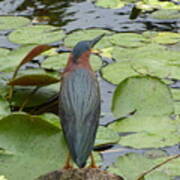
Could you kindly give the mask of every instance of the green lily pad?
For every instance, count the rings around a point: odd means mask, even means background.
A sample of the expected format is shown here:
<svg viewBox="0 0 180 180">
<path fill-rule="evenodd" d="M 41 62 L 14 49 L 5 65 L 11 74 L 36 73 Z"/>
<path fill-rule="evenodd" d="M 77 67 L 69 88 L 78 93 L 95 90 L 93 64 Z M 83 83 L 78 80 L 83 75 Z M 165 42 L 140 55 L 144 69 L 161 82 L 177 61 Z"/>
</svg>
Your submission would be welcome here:
<svg viewBox="0 0 180 180">
<path fill-rule="evenodd" d="M 100 6 L 106 8 L 120 8 L 126 5 L 126 4 L 136 2 L 136 0 L 110 0 L 112 1 L 106 0 L 97 0 L 96 3 L 97 6 Z"/>
<path fill-rule="evenodd" d="M 178 53 L 175 51 L 171 51 L 167 48 L 164 46 L 153 43 L 149 43 L 151 44 L 147 44 L 145 47 L 133 48 L 121 48 L 117 47 L 113 48 L 113 50 L 112 54 L 113 58 L 117 60 L 118 61 L 123 61 L 127 60 L 134 61 L 140 60 L 149 61 L 154 60 L 162 62 L 166 62 L 171 61 L 177 59 L 179 59 L 180 57 L 179 53 Z M 157 37 L 156 35 L 154 38 Z"/>
<path fill-rule="evenodd" d="M 129 61 L 124 61 L 126 62 L 121 62 L 113 63 L 109 65 L 104 67 L 103 69 L 102 67 L 102 77 L 106 80 L 114 84 L 118 84 L 119 83 L 128 77 L 134 76 L 139 74 L 133 70 Z"/>
<path fill-rule="evenodd" d="M 176 3 L 164 1 L 164 3 L 162 0 L 162 2 L 158 0 L 150 0 L 149 2 L 149 0 L 146 2 L 150 5 L 160 9 L 162 8 L 163 9 L 175 9 L 180 10 L 180 6 L 175 4 Z"/>
<path fill-rule="evenodd" d="M 167 132 L 164 130 L 165 131 L 161 131 L 153 133 L 145 132 L 141 132 L 136 134 L 132 134 L 127 136 L 121 137 L 121 139 L 119 143 L 120 145 L 125 146 L 131 147 L 139 149 L 146 148 L 159 148 L 169 146 L 177 145 L 179 142 L 180 136 L 179 132 L 176 131 L 172 132 L 167 131 Z"/>
<path fill-rule="evenodd" d="M 109 171 L 116 174 L 124 177 L 125 179 L 126 180 L 134 180 L 138 178 L 143 172 L 147 171 L 161 162 L 162 162 L 169 157 L 163 158 L 151 159 L 139 154 L 131 153 L 130 153 L 118 158 L 114 165 L 109 168 Z M 179 163 L 179 159 L 176 159 L 164 165 L 160 168 L 145 176 L 144 180 L 170 180 L 172 176 L 174 176 L 173 170 L 175 170 L 177 175 L 178 174 L 180 173 L 180 169 L 176 167 L 177 163 Z M 167 169 L 168 166 L 171 166 L 171 169 Z"/>
<path fill-rule="evenodd" d="M 171 89 L 171 90 L 173 97 L 174 100 L 180 100 L 180 89 L 172 88 Z"/>
<path fill-rule="evenodd" d="M 139 34 L 135 33 L 118 33 L 116 34 L 111 37 L 111 41 L 113 45 L 117 46 L 126 47 L 133 47 L 131 48 L 145 46 L 148 41 L 148 39 L 144 38 L 146 37 Z"/>
<path fill-rule="evenodd" d="M 30 20 L 26 18 L 18 16 L 0 16 L 0 21 L 1 27 L 0 25 L 0 30 L 9 30 L 18 28 L 24 26 L 28 24 L 30 24 Z"/>
<path fill-rule="evenodd" d="M 65 39 L 65 45 L 68 47 L 73 47 L 80 41 L 87 40 L 91 40 L 99 35 L 103 34 L 104 33 L 108 34 L 111 32 L 107 30 L 97 29 L 90 29 L 88 30 L 84 30 L 76 31 L 68 35 Z M 107 36 L 108 37 L 103 37 L 95 46 L 95 48 L 100 48 L 98 49 L 105 48 L 113 45 L 109 42 L 109 37 Z"/>
<path fill-rule="evenodd" d="M 0 95 L 0 118 L 1 118 L 10 114 L 10 106 L 7 100 L 6 100 L 2 97 Z"/>
<path fill-rule="evenodd" d="M 15 50 L 11 51 L 7 54 L 2 56 L 0 56 L 0 72 L 10 72 L 14 71 L 24 57 L 26 56 L 27 52 L 28 52 L 33 49 L 34 46 L 32 45 L 26 45 L 28 46 L 23 46 Z"/>
<path fill-rule="evenodd" d="M 174 103 L 175 110 L 175 114 L 180 115 L 180 102 L 179 101 Z"/>
<path fill-rule="evenodd" d="M 15 43 L 20 44 L 46 44 L 51 43 L 62 40 L 62 37 L 63 39 L 65 35 L 62 30 L 55 30 L 58 28 L 53 26 L 47 25 L 35 25 L 33 26 L 29 26 L 21 28 L 18 29 L 12 32 L 9 36 L 9 40 Z"/>
<path fill-rule="evenodd" d="M 180 19 L 180 15 L 178 10 L 168 9 L 169 10 L 165 9 L 161 9 L 161 10 L 156 11 L 149 16 L 155 19 L 163 20 L 172 19 Z"/>
<path fill-rule="evenodd" d="M 25 106 L 26 107 L 32 107 L 40 105 L 48 101 L 49 100 L 59 92 L 60 83 L 54 83 L 56 84 L 47 85 L 49 86 L 40 87 L 36 92 L 32 94 L 32 93 L 35 88 L 36 87 L 18 87 L 14 87 L 13 96 L 11 100 L 11 105 L 17 107 L 21 107 L 25 100 L 28 99 L 28 101 Z M 28 97 L 30 96 L 31 98 Z"/>
<path fill-rule="evenodd" d="M 57 128 L 49 123 L 40 119 L 34 119 L 30 116 L 26 114 L 13 114 L 6 117 L 0 121 L 0 146 L 11 152 L 9 155 L 5 154 L 0 154 L 0 163 L 4 165 L 0 167 L 0 171 L 8 180 L 21 179 L 31 180 L 36 178 L 41 175 L 60 168 L 64 166 L 66 155 L 68 152 L 64 140 L 62 132 Z"/>
<path fill-rule="evenodd" d="M 0 48 L 0 56 L 8 55 L 7 54 L 11 51 L 9 50 L 4 48 Z"/>
<path fill-rule="evenodd" d="M 180 33 L 168 32 L 159 32 L 153 39 L 156 43 L 163 44 L 174 44 L 180 42 Z"/>
<path fill-rule="evenodd" d="M 11 76 L 9 77 L 10 76 L 6 73 L 1 73 L 0 76 L 0 95 L 5 98 L 8 94 L 9 90 L 9 89 L 11 87 L 7 86 L 7 84 Z"/>
<path fill-rule="evenodd" d="M 125 74 L 127 76 L 125 77 L 130 77 L 134 73 L 142 75 L 142 74 L 146 75 L 156 76 L 164 79 L 165 78 L 169 78 L 179 79 L 180 77 L 180 69 L 179 60 L 180 56 L 179 52 L 175 51 L 172 51 L 165 47 L 157 44 L 150 44 L 145 47 L 141 47 L 132 49 L 128 48 L 119 48 L 117 47 L 113 48 L 112 56 L 120 63 L 115 63 L 110 65 L 103 68 L 104 72 L 103 76 L 107 80 L 113 83 L 119 83 L 121 79 L 118 80 L 118 76 L 122 78 Z M 121 73 L 121 68 L 124 66 L 121 64 L 127 64 L 128 68 L 127 69 L 122 71 L 128 71 L 125 73 Z M 112 67 L 112 65 L 114 70 L 110 73 Z"/>
<path fill-rule="evenodd" d="M 166 9 L 171 10 L 173 9 L 180 10 L 180 6 L 179 5 L 172 2 L 165 1 L 153 0 L 142 0 L 144 1 L 140 1 L 136 3 L 136 5 L 138 8 L 139 9 L 140 9 L 145 12 L 148 11 L 150 11 L 160 9 Z"/>
<path fill-rule="evenodd" d="M 95 144 L 95 146 L 101 146 L 107 144 L 116 144 L 118 142 L 120 138 L 118 134 L 112 130 L 108 128 L 101 126 L 100 126 L 97 133 Z"/>
<path fill-rule="evenodd" d="M 131 112 L 136 111 L 136 114 L 141 115 L 145 115 L 149 116 L 149 113 L 151 116 L 155 115 L 168 115 L 172 113 L 173 113 L 174 109 L 173 108 L 173 103 L 172 96 L 168 87 L 161 81 L 159 79 L 147 76 L 143 76 L 145 77 L 136 77 L 128 78 L 119 84 L 115 91 L 115 92 L 113 96 L 112 109 L 113 114 L 117 117 L 122 117 L 130 113 Z"/>
<path fill-rule="evenodd" d="M 39 120 L 39 118 L 46 121 L 51 124 L 55 126 L 56 127 L 61 129 L 60 123 L 60 119 L 59 116 L 56 115 L 52 113 L 45 113 L 37 116 L 33 116 L 34 118 L 38 118 Z"/>
<path fill-rule="evenodd" d="M 164 131 L 164 129 L 168 129 L 165 131 L 170 133 L 175 131 L 176 129 L 176 127 L 173 120 L 168 117 L 164 116 L 142 116 L 134 115 L 134 116 L 122 120 L 118 120 L 108 126 L 111 129 L 117 132 L 142 132 L 153 133 L 157 133 L 162 134 L 160 133 Z M 158 123 L 158 127 L 157 125 Z"/>
<path fill-rule="evenodd" d="M 49 85 L 55 83 L 56 83 L 61 80 L 60 79 L 57 74 L 45 72 L 44 70 L 40 69 L 26 69 L 28 70 L 20 71 L 17 77 L 9 81 L 8 85 L 12 85 L 29 86 L 42 86 Z"/>
<path fill-rule="evenodd" d="M 56 70 L 63 69 L 66 65 L 68 60 L 69 54 L 58 54 L 60 55 L 52 56 L 51 56 L 45 60 L 42 64 L 43 69 L 44 68 Z M 95 71 L 99 70 L 102 65 L 102 61 L 99 57 L 95 55 L 91 55 L 90 58 L 90 62 L 93 69 Z"/>
</svg>

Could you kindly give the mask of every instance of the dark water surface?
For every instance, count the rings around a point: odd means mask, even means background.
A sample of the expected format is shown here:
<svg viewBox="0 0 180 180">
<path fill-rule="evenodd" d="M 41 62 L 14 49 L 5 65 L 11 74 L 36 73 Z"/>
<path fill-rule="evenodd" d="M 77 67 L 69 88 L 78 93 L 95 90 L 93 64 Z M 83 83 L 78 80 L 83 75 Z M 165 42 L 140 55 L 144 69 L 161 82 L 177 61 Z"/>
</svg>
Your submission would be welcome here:
<svg viewBox="0 0 180 180">
<path fill-rule="evenodd" d="M 148 30 L 165 31 L 169 31 L 180 32 L 180 21 L 176 20 L 155 20 L 149 17 L 149 14 L 144 14 L 139 17 L 135 20 L 130 20 L 129 17 L 133 4 L 130 4 L 120 9 L 108 9 L 95 6 L 92 2 L 88 1 L 80 1 L 45 0 L 0 0 L 0 15 L 20 15 L 25 16 L 33 20 L 34 18 L 47 16 L 49 20 L 45 23 L 51 24 L 64 29 L 68 33 L 78 29 L 95 28 L 93 27 L 107 29 L 118 32 L 142 32 Z M 101 78 L 100 82 L 102 98 L 102 111 L 104 115 L 101 120 L 101 124 L 105 125 L 108 122 L 114 120 L 110 110 L 111 104 L 111 100 L 112 96 L 115 86 L 110 84 L 102 79 Z M 149 150 L 149 149 L 138 150 L 130 148 L 123 147 L 116 145 L 109 151 L 104 151 L 103 156 L 104 161 L 103 166 L 105 168 L 116 160 L 116 158 L 129 152 L 143 153 Z M 11 49 L 17 48 L 18 45 L 13 44 L 8 41 L 6 35 L 9 33 L 4 31 L 5 32 L 0 32 L 0 47 L 3 47 Z M 162 148 L 166 153 L 171 155 L 180 153 L 180 146 L 174 146 L 172 147 Z M 180 88 L 180 82 L 176 82 L 171 86 L 176 88 Z M 177 176 L 176 180 L 180 179 Z"/>
</svg>

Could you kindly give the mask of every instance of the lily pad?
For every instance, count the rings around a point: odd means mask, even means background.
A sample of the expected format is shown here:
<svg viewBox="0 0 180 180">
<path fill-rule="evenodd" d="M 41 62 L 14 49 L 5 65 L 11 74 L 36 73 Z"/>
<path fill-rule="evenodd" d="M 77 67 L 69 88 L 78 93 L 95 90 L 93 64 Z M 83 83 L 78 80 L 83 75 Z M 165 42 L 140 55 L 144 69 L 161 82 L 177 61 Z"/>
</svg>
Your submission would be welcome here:
<svg viewBox="0 0 180 180">
<path fill-rule="evenodd" d="M 148 41 L 148 39 L 144 38 L 146 37 L 136 33 L 118 33 L 114 35 L 111 38 L 112 44 L 116 46 L 127 47 L 138 47 L 145 46 Z"/>
<path fill-rule="evenodd" d="M 164 129 L 164 131 L 154 132 L 156 133 L 142 132 L 138 133 L 129 135 L 127 136 L 121 137 L 121 139 L 119 143 L 120 145 L 125 146 L 132 147 L 137 149 L 148 148 L 160 148 L 168 146 L 171 146 L 179 144 L 180 135 L 178 131 L 171 132 L 167 131 L 167 133 Z"/>
<path fill-rule="evenodd" d="M 180 102 L 179 101 L 174 103 L 175 109 L 175 114 L 180 115 Z"/>
<path fill-rule="evenodd" d="M 95 146 L 101 146 L 107 144 L 116 144 L 119 140 L 120 138 L 118 134 L 112 130 L 106 127 L 100 126 L 97 133 L 95 144 Z"/>
<path fill-rule="evenodd" d="M 33 90 L 34 92 L 35 87 L 24 87 L 20 86 L 14 87 L 13 96 L 11 100 L 11 105 L 17 107 L 21 107 L 24 102 L 24 101 L 28 99 L 28 101 L 25 106 L 26 107 L 32 107 L 40 105 L 48 101 L 49 100 L 59 92 L 60 83 L 54 83 L 56 84 L 47 85 L 49 86 L 40 87 L 36 92 L 32 94 Z"/>
<path fill-rule="evenodd" d="M 28 70 L 20 71 L 17 77 L 9 81 L 8 85 L 12 85 L 29 86 L 42 86 L 49 85 L 55 83 L 56 83 L 61 80 L 60 79 L 57 74 L 52 73 L 48 73 L 41 69 L 26 69 Z"/>
<path fill-rule="evenodd" d="M 62 37 L 63 39 L 65 35 L 63 31 L 61 30 L 57 30 L 57 27 L 52 26 L 48 25 L 35 25 L 33 26 L 29 26 L 21 28 L 18 29 L 12 32 L 9 36 L 9 40 L 15 43 L 20 44 L 46 44 L 51 43 L 62 40 Z"/>
<path fill-rule="evenodd" d="M 112 1 L 106 0 L 97 0 L 96 3 L 97 6 L 100 6 L 106 8 L 120 8 L 126 5 L 126 4 L 136 2 L 136 0 L 110 0 Z"/>
<path fill-rule="evenodd" d="M 106 80 L 114 84 L 117 84 L 121 82 L 128 77 L 134 76 L 139 74 L 133 70 L 129 61 L 124 61 L 126 62 L 121 62 L 113 63 L 109 65 L 104 67 L 103 69 L 102 67 L 102 77 Z"/>
<path fill-rule="evenodd" d="M 9 50 L 4 48 L 0 48 L 0 56 L 8 55 L 7 54 L 11 51 Z"/>
<path fill-rule="evenodd" d="M 157 115 L 168 115 L 172 113 L 173 113 L 174 109 L 173 108 L 173 103 L 172 96 L 168 87 L 161 81 L 157 78 L 146 76 L 142 77 L 136 77 L 128 78 L 118 85 L 113 96 L 112 109 L 113 114 L 117 117 L 123 117 L 130 113 L 136 110 L 136 114 L 141 115 L 145 115 L 149 116 L 150 113 L 152 115 L 150 116 Z"/>
<path fill-rule="evenodd" d="M 0 95 L 0 118 L 1 118 L 10 114 L 10 106 L 7 100 L 6 100 L 2 97 Z"/>
<path fill-rule="evenodd" d="M 28 24 L 30 24 L 30 20 L 24 17 L 16 16 L 0 16 L 0 25 L 1 23 L 0 28 L 0 30 L 9 30 L 18 28 L 24 26 Z"/>
<path fill-rule="evenodd" d="M 142 132 L 153 133 L 157 133 L 161 134 L 166 128 L 166 132 L 170 132 L 169 133 L 176 131 L 176 127 L 173 120 L 166 116 L 142 116 L 134 115 L 134 116 L 127 118 L 126 118 L 122 120 L 118 120 L 109 125 L 108 127 L 113 130 L 117 132 Z M 158 127 L 157 125 L 158 123 Z"/>
<path fill-rule="evenodd" d="M 4 165 L 0 167 L 0 171 L 8 180 L 21 179 L 31 180 L 36 178 L 41 175 L 54 170 L 58 169 L 64 165 L 66 156 L 68 152 L 64 140 L 62 132 L 57 128 L 49 123 L 40 119 L 34 119 L 30 116 L 26 114 L 13 114 L 6 117 L 0 121 L 0 146 L 12 153 L 8 155 L 6 154 L 0 154 L 0 163 Z"/>
<path fill-rule="evenodd" d="M 128 48 L 126 48 L 128 49 L 115 47 L 112 52 L 113 58 L 115 58 L 120 63 L 115 63 L 104 68 L 103 69 L 107 70 L 103 75 L 108 81 L 112 81 L 112 83 L 119 83 L 120 81 L 116 81 L 116 79 L 118 80 L 118 75 L 123 76 L 119 70 L 122 66 L 122 63 L 128 63 L 127 75 L 129 71 L 129 76 L 125 77 L 130 77 L 133 71 L 134 73 L 142 75 L 142 74 L 146 75 L 156 76 L 164 79 L 165 78 L 169 78 L 179 79 L 180 77 L 179 69 L 180 71 L 179 61 L 180 55 L 177 51 L 172 51 L 165 47 L 157 44 L 150 44 L 145 47 L 141 47 L 132 49 Z M 112 79 L 110 74 L 108 70 L 112 71 L 111 70 L 111 66 L 112 66 L 116 67 L 112 73 L 113 78 Z"/>
<path fill-rule="evenodd" d="M 156 165 L 168 158 L 169 157 L 163 158 L 161 158 L 151 159 L 139 154 L 131 153 L 130 153 L 123 156 L 118 158 L 118 159 L 114 164 L 109 170 L 111 172 L 124 177 L 125 179 L 126 180 L 133 180 L 137 179 L 140 175 L 146 171 L 147 171 Z M 175 170 L 179 175 L 180 171 L 178 168 L 177 170 L 176 163 L 180 162 L 179 161 L 179 159 L 176 159 L 164 165 L 160 168 L 145 176 L 144 180 L 170 180 L 172 176 L 174 176 L 173 170 Z M 166 167 L 171 165 L 171 170 L 166 169 Z"/>
<path fill-rule="evenodd" d="M 172 88 L 171 87 L 172 96 L 173 94 L 173 99 L 176 100 L 180 101 L 180 89 Z"/>
<path fill-rule="evenodd" d="M 163 1 L 162 2 L 158 0 L 149 0 L 146 2 L 150 5 L 160 9 L 162 8 L 163 9 L 175 9 L 180 10 L 180 6 L 175 4 L 176 3 L 171 2 Z"/>
<path fill-rule="evenodd" d="M 48 58 L 42 63 L 42 67 L 44 68 L 56 70 L 62 69 L 66 66 L 69 55 L 70 54 L 58 54 L 60 55 L 52 56 Z M 90 58 L 90 62 L 92 67 L 94 71 L 99 70 L 102 65 L 102 61 L 99 57 L 95 55 L 91 55 Z"/>
<path fill-rule="evenodd" d="M 39 120 L 39 118 L 43 120 L 48 122 L 56 127 L 61 129 L 60 123 L 60 119 L 59 116 L 56 115 L 52 113 L 45 113 L 37 116 L 33 116 L 34 118 L 38 118 Z"/>
<path fill-rule="evenodd" d="M 111 32 L 107 30 L 97 29 L 90 29 L 88 30 L 84 30 L 76 31 L 68 35 L 65 39 L 65 45 L 68 47 L 73 47 L 80 41 L 87 40 L 91 40 L 99 35 L 104 34 L 104 33 L 108 34 Z M 107 36 L 106 38 L 106 36 L 102 38 L 95 46 L 95 48 L 100 48 L 98 49 L 105 48 L 113 45 L 109 42 L 109 37 Z"/>
<path fill-rule="evenodd" d="M 168 32 L 159 32 L 153 39 L 156 43 L 163 44 L 174 44 L 180 42 L 180 33 Z"/>
<path fill-rule="evenodd" d="M 126 133 L 133 132 L 133 135 L 132 133 L 128 135 L 124 136 L 122 136 L 119 142 L 120 145 L 137 148 L 139 149 L 142 148 L 156 148 L 168 146 L 171 146 L 179 143 L 180 136 L 179 132 L 180 130 L 178 126 L 176 125 L 179 123 L 179 119 L 173 120 L 166 116 L 150 116 L 152 117 L 145 116 L 141 116 L 135 115 L 135 116 L 121 120 L 118 120 L 110 125 L 109 128 L 117 132 L 124 132 Z"/>
<path fill-rule="evenodd" d="M 169 10 L 165 9 L 161 9 L 161 10 L 156 11 L 149 16 L 155 19 L 163 20 L 167 20 L 168 18 L 168 20 L 171 19 L 180 19 L 180 15 L 178 10 L 168 9 Z"/>
<path fill-rule="evenodd" d="M 28 46 L 23 46 L 15 50 L 11 51 L 7 54 L 2 56 L 0 56 L 0 72 L 10 72 L 14 71 L 24 57 L 26 56 L 27 52 L 28 52 L 33 49 L 34 46 L 32 45 L 26 45 Z"/>
</svg>

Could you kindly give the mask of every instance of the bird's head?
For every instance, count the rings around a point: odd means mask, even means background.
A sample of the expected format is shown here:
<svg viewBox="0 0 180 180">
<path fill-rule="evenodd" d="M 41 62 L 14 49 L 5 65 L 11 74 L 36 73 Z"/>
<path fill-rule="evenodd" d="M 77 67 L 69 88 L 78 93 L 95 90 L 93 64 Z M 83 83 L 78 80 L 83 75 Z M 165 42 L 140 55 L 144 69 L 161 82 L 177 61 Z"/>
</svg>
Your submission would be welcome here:
<svg viewBox="0 0 180 180">
<path fill-rule="evenodd" d="M 72 58 L 75 63 L 76 63 L 81 56 L 85 53 L 89 52 L 90 53 L 91 48 L 92 48 L 102 39 L 105 34 L 102 34 L 98 36 L 92 40 L 78 42 L 73 49 L 72 54 Z"/>
</svg>

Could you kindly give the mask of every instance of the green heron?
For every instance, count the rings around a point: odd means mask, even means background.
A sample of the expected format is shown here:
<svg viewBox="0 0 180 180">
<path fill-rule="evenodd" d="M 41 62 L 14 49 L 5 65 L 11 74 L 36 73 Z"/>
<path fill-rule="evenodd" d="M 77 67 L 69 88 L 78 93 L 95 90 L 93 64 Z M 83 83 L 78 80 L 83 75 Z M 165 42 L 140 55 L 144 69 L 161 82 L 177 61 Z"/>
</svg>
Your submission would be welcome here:
<svg viewBox="0 0 180 180">
<path fill-rule="evenodd" d="M 79 168 L 83 168 L 86 164 L 87 159 L 91 154 L 92 166 L 94 165 L 94 161 L 91 152 L 93 148 L 94 143 L 99 122 L 100 112 L 100 94 L 99 85 L 97 80 L 96 75 L 93 71 L 89 62 L 89 57 L 91 53 L 91 48 L 105 35 L 103 34 L 89 41 L 82 41 L 76 44 L 72 51 L 70 55 L 65 69 L 62 75 L 62 79 L 60 92 L 59 99 L 59 114 L 60 114 L 63 131 L 67 142 L 70 154 L 65 167 L 70 167 L 70 158 L 76 163 Z"/>
</svg>

